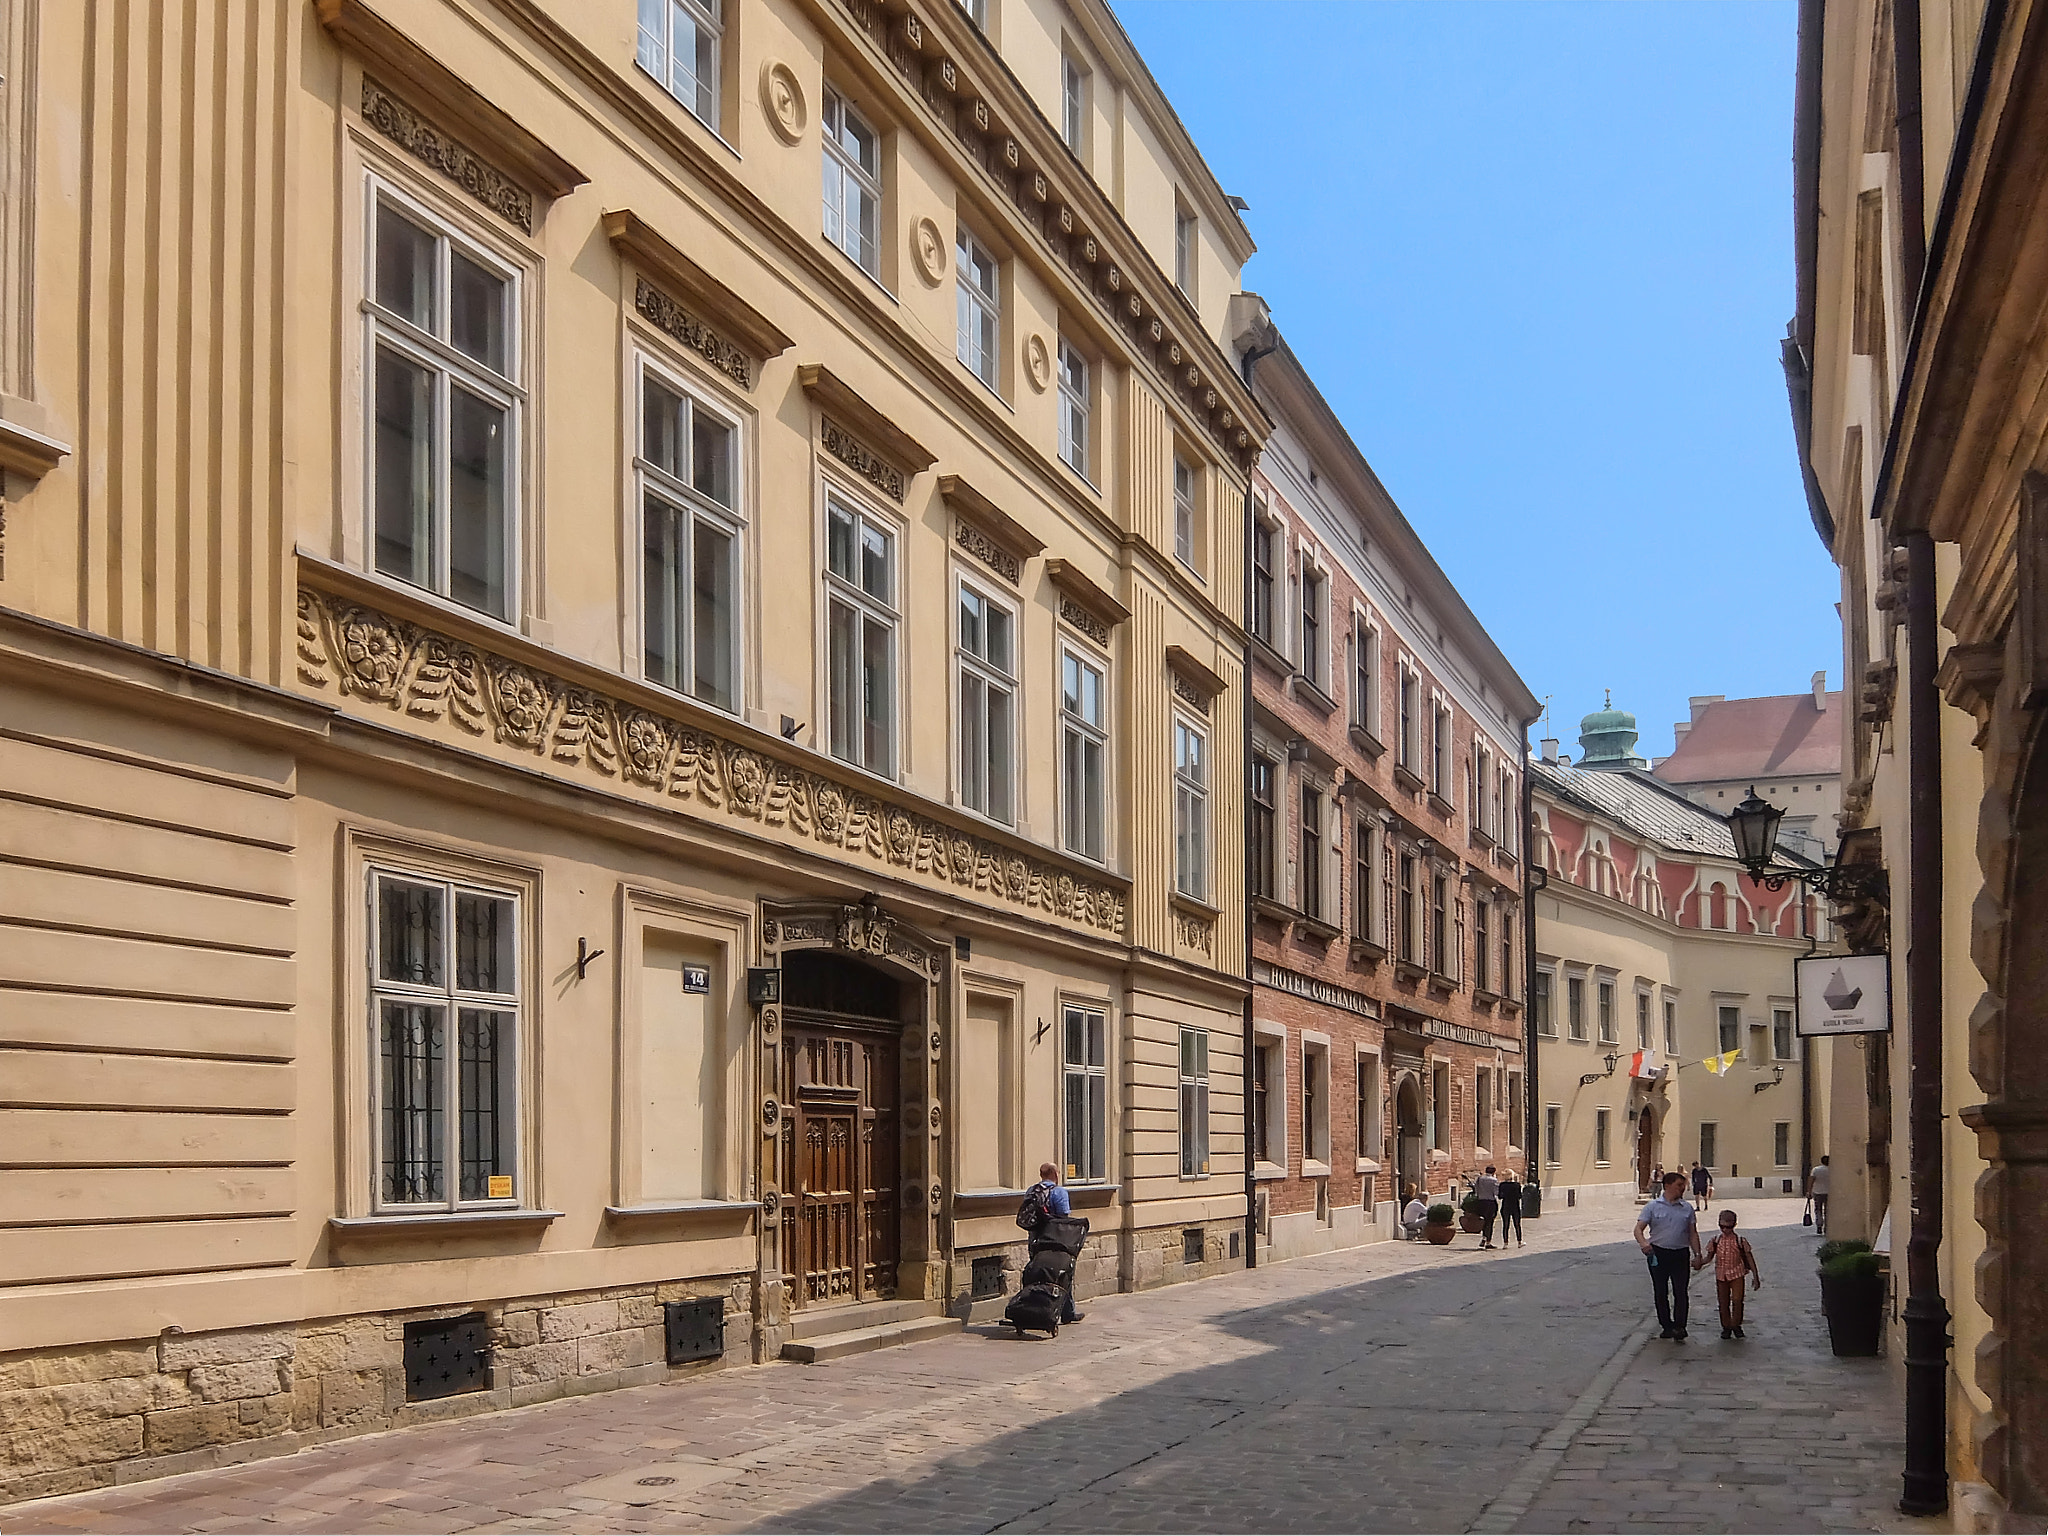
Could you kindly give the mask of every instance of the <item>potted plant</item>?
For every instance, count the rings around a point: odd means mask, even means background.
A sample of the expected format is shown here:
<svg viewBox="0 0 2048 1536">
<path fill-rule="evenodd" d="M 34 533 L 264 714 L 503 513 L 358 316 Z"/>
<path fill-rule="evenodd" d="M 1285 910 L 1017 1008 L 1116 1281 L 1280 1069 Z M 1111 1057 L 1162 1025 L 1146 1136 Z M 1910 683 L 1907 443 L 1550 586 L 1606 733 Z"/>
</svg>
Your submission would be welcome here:
<svg viewBox="0 0 2048 1536">
<path fill-rule="evenodd" d="M 1482 1232 L 1484 1225 L 1481 1213 L 1482 1204 L 1477 1194 L 1467 1193 L 1461 1202 L 1458 1223 L 1461 1230 L 1469 1234 L 1476 1234 Z"/>
<path fill-rule="evenodd" d="M 1828 1325 L 1833 1353 L 1838 1356 L 1878 1356 L 1880 1349 L 1886 1286 L 1885 1260 L 1860 1239 L 1829 1239 L 1816 1250 L 1823 1309 Z"/>
<path fill-rule="evenodd" d="M 1426 1213 L 1423 1235 L 1431 1244 L 1446 1245 L 1450 1243 L 1455 1233 L 1456 1211 L 1447 1203 L 1440 1202 L 1430 1205 Z"/>
</svg>

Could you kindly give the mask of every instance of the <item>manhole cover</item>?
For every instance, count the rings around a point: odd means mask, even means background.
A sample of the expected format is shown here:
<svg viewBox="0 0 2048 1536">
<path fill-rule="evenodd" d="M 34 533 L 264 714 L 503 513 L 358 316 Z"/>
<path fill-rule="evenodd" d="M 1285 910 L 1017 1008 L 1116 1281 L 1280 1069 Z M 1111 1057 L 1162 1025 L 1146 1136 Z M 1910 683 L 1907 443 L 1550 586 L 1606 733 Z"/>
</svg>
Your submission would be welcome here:
<svg viewBox="0 0 2048 1536">
<path fill-rule="evenodd" d="M 673 1485 L 676 1481 L 675 1477 L 667 1476 L 650 1476 L 636 1479 L 636 1486 L 657 1487 Z"/>
</svg>

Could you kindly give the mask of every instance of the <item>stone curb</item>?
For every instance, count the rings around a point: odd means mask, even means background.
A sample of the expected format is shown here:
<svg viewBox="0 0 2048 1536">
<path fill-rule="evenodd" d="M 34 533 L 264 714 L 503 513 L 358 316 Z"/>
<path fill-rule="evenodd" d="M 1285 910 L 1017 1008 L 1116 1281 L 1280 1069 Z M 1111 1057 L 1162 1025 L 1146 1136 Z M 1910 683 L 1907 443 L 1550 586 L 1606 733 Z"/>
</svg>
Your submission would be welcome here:
<svg viewBox="0 0 2048 1536">
<path fill-rule="evenodd" d="M 1474 1533 L 1507 1533 L 1523 1517 L 1558 1467 L 1576 1435 L 1589 1424 L 1651 1335 L 1651 1326 L 1646 1322 L 1622 1343 L 1560 1421 L 1542 1437 L 1512 1479 L 1467 1529 Z"/>
</svg>

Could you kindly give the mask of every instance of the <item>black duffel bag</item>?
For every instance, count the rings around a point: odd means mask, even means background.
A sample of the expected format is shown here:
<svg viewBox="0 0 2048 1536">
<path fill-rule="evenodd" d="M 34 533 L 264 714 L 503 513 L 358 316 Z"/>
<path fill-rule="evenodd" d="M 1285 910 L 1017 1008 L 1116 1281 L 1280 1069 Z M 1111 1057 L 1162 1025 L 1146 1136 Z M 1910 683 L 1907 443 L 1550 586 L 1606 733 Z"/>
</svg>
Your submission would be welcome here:
<svg viewBox="0 0 2048 1536">
<path fill-rule="evenodd" d="M 1055 1249 L 1075 1256 L 1079 1255 L 1089 1233 L 1089 1221 L 1084 1217 L 1049 1215 L 1031 1235 L 1029 1241 L 1029 1250 L 1033 1255 L 1048 1249 Z"/>
</svg>

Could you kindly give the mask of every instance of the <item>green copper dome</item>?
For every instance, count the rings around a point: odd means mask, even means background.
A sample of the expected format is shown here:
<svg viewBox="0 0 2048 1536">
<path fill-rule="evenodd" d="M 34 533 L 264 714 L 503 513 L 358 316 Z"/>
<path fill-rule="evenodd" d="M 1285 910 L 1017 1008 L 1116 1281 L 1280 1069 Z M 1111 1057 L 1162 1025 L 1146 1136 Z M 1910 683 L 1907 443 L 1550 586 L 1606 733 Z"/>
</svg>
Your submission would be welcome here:
<svg viewBox="0 0 2048 1536">
<path fill-rule="evenodd" d="M 1649 764 L 1634 751 L 1638 735 L 1636 717 L 1630 712 L 1613 709 L 1610 693 L 1605 707 L 1582 718 L 1579 740 L 1582 751 L 1578 766 L 1584 770 L 1646 768 Z"/>
</svg>

